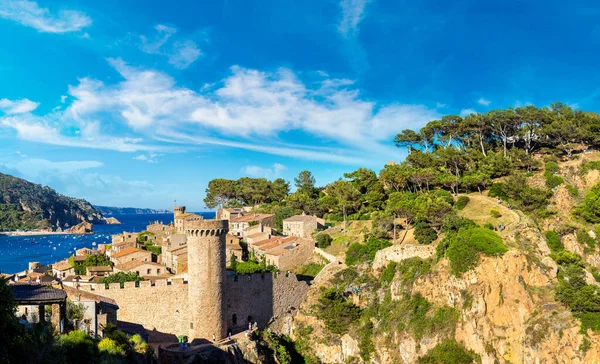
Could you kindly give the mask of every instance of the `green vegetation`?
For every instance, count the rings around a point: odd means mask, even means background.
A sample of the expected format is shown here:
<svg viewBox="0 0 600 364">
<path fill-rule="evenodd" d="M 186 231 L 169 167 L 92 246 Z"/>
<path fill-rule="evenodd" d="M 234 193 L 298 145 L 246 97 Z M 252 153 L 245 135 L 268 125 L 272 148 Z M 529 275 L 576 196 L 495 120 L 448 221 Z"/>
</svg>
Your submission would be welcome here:
<svg viewBox="0 0 600 364">
<path fill-rule="evenodd" d="M 438 235 L 434 229 L 426 223 L 419 223 L 415 224 L 414 231 L 414 236 L 417 241 L 421 244 L 427 245 L 430 244 L 437 239 Z"/>
<path fill-rule="evenodd" d="M 314 308 L 317 313 L 317 317 L 325 322 L 325 327 L 331 332 L 335 334 L 342 335 L 348 331 L 350 327 L 360 319 L 361 309 L 345 299 L 343 292 L 336 288 L 322 288 L 318 303 Z"/>
<path fill-rule="evenodd" d="M 395 276 L 397 263 L 391 260 L 381 273 L 380 280 L 383 283 L 391 283 L 391 282 Z"/>
<path fill-rule="evenodd" d="M 500 218 L 502 215 L 498 209 L 491 209 L 490 211 L 490 215 L 495 218 Z"/>
<path fill-rule="evenodd" d="M 308 280 L 313 280 L 317 275 L 325 266 L 325 264 L 317 263 L 314 262 L 307 264 L 300 267 L 299 268 L 296 272 L 296 275 L 297 273 L 299 279 Z"/>
<path fill-rule="evenodd" d="M 260 263 L 253 254 L 247 261 L 239 261 L 235 260 L 235 264 L 232 264 L 227 268 L 236 272 L 236 274 L 252 274 L 257 273 L 276 272 L 278 271 L 276 267 L 272 265 L 267 265 L 265 257 L 262 258 Z M 230 263 L 234 263 L 233 262 L 230 257 Z"/>
<path fill-rule="evenodd" d="M 279 335 L 268 329 L 265 330 L 258 333 L 259 344 L 262 348 L 266 348 L 269 353 L 276 358 L 278 363 L 283 364 L 288 364 L 297 363 L 301 364 L 307 362 L 304 357 L 300 354 L 296 344 L 288 337 L 284 335 Z"/>
<path fill-rule="evenodd" d="M 16 177 L 0 173 L 0 212 L 0 231 L 64 228 L 66 224 L 73 226 L 83 221 L 100 222 L 102 215 L 90 204 L 84 200 L 70 198 L 60 194 L 48 187 L 41 186 Z"/>
<path fill-rule="evenodd" d="M 418 363 L 423 364 L 470 364 L 480 362 L 480 356 L 470 350 L 468 350 L 454 339 L 447 339 L 437 345 L 424 356 L 418 359 Z"/>
<path fill-rule="evenodd" d="M 582 204 L 578 206 L 574 211 L 587 221 L 593 223 L 600 223 L 600 183 L 595 184 L 586 195 Z"/>
<path fill-rule="evenodd" d="M 553 253 L 557 253 L 563 250 L 564 250 L 564 246 L 559 235 L 553 230 L 552 230 L 545 232 L 546 241 L 549 248 Z"/>
<path fill-rule="evenodd" d="M 118 272 L 106 277 L 100 278 L 98 282 L 106 284 L 107 288 L 109 283 L 120 283 L 121 288 L 123 288 L 125 282 L 136 282 L 136 286 L 140 281 L 144 281 L 144 278 L 139 276 L 136 272 Z"/>
<path fill-rule="evenodd" d="M 437 254 L 438 258 L 445 256 L 449 259 L 452 273 L 459 276 L 477 266 L 481 254 L 489 256 L 501 256 L 508 250 L 503 243 L 501 237 L 493 231 L 485 228 L 470 228 L 468 229 L 461 229 L 456 233 L 452 233 L 447 235 L 437 248 Z"/>
<path fill-rule="evenodd" d="M 392 245 L 390 241 L 383 239 L 371 238 L 364 244 L 358 243 L 354 243 L 350 245 L 346 253 L 346 264 L 351 265 L 359 264 L 367 262 L 368 263 L 372 262 L 375 257 L 377 251 L 388 247 Z"/>
<path fill-rule="evenodd" d="M 470 201 L 470 198 L 467 196 L 462 195 L 464 196 L 459 196 L 454 205 L 457 210 L 461 210 L 465 208 Z"/>
<path fill-rule="evenodd" d="M 110 323 L 105 329 L 105 338 L 101 340 L 92 338 L 85 332 L 76 330 L 62 335 L 53 335 L 51 327 L 43 324 L 35 324 L 29 329 L 19 323 L 15 315 L 16 305 L 12 293 L 5 279 L 0 278 L 0 338 L 2 345 L 0 345 L 0 363 L 54 363 L 58 364 L 77 363 L 152 363 L 153 349 L 137 335 L 130 337 L 118 330 Z M 80 313 L 71 312 L 72 316 L 83 317 Z"/>
<path fill-rule="evenodd" d="M 317 235 L 316 240 L 316 244 L 319 248 L 324 249 L 330 246 L 333 240 L 329 234 L 323 233 L 321 233 Z"/>
<path fill-rule="evenodd" d="M 112 266 L 112 262 L 110 260 L 106 255 L 102 254 L 94 254 L 92 255 L 86 255 L 85 260 L 80 262 L 74 260 L 74 256 L 69 257 L 68 260 L 69 264 L 74 268 L 76 274 L 83 275 L 87 274 L 86 269 L 87 267 L 104 266 Z"/>
<path fill-rule="evenodd" d="M 559 172 L 559 167 L 557 163 L 553 161 L 550 161 L 546 164 L 545 169 L 544 176 L 546 180 L 546 186 L 551 189 L 552 189 L 564 183 L 564 178 L 555 175 Z"/>
<path fill-rule="evenodd" d="M 431 267 L 431 261 L 422 259 L 417 257 L 406 259 L 401 262 L 397 264 L 397 269 L 401 281 L 405 287 L 411 288 L 416 280 L 420 277 L 429 274 Z"/>
</svg>

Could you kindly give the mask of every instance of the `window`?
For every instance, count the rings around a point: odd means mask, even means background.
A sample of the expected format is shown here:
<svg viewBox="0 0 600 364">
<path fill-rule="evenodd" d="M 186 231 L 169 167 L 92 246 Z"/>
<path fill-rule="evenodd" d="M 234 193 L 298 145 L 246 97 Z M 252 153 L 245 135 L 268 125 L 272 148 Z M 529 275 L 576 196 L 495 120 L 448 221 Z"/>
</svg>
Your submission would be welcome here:
<svg viewBox="0 0 600 364">
<path fill-rule="evenodd" d="M 161 273 L 159 272 L 162 270 L 158 269 L 157 270 L 157 275 Z"/>
<path fill-rule="evenodd" d="M 150 275 L 151 273 L 151 269 L 147 269 L 147 274 Z"/>
</svg>

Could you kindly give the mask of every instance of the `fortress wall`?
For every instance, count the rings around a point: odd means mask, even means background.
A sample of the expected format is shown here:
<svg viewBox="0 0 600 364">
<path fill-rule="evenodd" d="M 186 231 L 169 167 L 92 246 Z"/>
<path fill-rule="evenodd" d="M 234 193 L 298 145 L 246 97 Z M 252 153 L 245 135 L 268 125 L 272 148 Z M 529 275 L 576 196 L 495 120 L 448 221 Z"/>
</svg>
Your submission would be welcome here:
<svg viewBox="0 0 600 364">
<path fill-rule="evenodd" d="M 114 299 L 119 307 L 117 314 L 118 320 L 142 325 L 148 332 L 150 341 L 157 342 L 168 340 L 176 341 L 175 335 L 188 335 L 190 329 L 191 315 L 188 306 L 188 285 L 180 280 L 175 280 L 169 285 L 167 281 L 161 280 L 152 285 L 150 281 L 140 281 L 140 287 L 135 287 L 134 282 L 126 282 L 124 288 L 120 288 L 119 283 L 111 283 L 108 290 L 102 284 L 98 284 L 92 292 L 102 296 Z"/>
<path fill-rule="evenodd" d="M 285 316 L 296 310 L 304 299 L 309 287 L 305 281 L 298 281 L 294 274 L 279 274 L 267 273 L 260 274 L 233 276 L 227 276 L 225 281 L 226 297 L 226 315 L 227 327 L 231 329 L 248 329 L 248 317 L 258 323 L 260 329 L 270 326 L 277 331 L 281 330 Z M 234 313 L 237 319 L 237 324 L 232 323 Z"/>
</svg>

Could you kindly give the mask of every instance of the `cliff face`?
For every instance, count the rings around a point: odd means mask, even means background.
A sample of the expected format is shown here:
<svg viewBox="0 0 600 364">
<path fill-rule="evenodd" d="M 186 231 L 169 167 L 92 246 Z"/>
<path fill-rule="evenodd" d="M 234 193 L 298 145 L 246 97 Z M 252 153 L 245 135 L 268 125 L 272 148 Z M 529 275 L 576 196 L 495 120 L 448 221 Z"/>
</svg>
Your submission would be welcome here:
<svg viewBox="0 0 600 364">
<path fill-rule="evenodd" d="M 83 222 L 98 224 L 104 223 L 103 216 L 88 202 L 82 199 L 71 198 L 60 194 L 48 187 L 29 182 L 25 180 L 8 175 L 0 173 L 0 231 L 23 229 L 43 229 L 62 230 Z"/>
</svg>

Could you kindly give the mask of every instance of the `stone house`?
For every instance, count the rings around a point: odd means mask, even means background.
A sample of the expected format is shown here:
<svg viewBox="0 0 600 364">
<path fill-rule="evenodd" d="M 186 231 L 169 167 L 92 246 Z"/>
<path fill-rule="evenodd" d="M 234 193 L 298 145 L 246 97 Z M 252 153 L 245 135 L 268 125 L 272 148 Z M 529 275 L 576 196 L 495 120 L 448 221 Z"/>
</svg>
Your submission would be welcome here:
<svg viewBox="0 0 600 364">
<path fill-rule="evenodd" d="M 63 260 L 56 263 L 52 265 L 52 273 L 55 278 L 61 279 L 66 277 L 70 275 L 74 275 L 75 273 L 74 267 L 71 266 L 67 260 Z"/>
<path fill-rule="evenodd" d="M 221 208 L 217 210 L 216 215 L 216 219 L 219 220 L 230 220 L 233 218 L 239 217 L 243 216 L 246 211 L 242 208 Z"/>
<path fill-rule="evenodd" d="M 72 275 L 65 278 L 61 280 L 62 286 L 68 286 L 76 288 L 83 288 L 97 285 L 100 278 L 102 277 L 95 276 L 83 275 Z"/>
<path fill-rule="evenodd" d="M 185 212 L 185 207 L 181 207 L 183 212 L 176 211 L 176 215 L 175 213 L 174 218 L 175 234 L 184 234 L 186 227 L 193 225 L 193 224 L 203 220 L 203 217 L 200 215 Z"/>
<path fill-rule="evenodd" d="M 274 228 L 274 214 L 250 214 L 242 216 L 230 219 L 229 229 L 229 233 L 236 236 L 241 237 L 245 239 L 246 231 L 249 227 L 257 225 L 262 225 L 261 229 L 268 228 Z"/>
<path fill-rule="evenodd" d="M 90 276 L 94 276 L 103 277 L 111 275 L 113 272 L 113 268 L 110 266 L 95 266 L 91 267 L 90 266 L 86 267 L 86 275 Z"/>
<path fill-rule="evenodd" d="M 127 243 L 131 244 L 128 246 L 136 247 L 137 240 L 140 233 L 122 232 L 124 233 L 112 235 L 112 242 L 113 250 L 116 245 L 122 246 L 122 243 Z"/>
<path fill-rule="evenodd" d="M 229 264 L 229 261 L 232 254 L 236 256 L 237 261 L 241 261 L 246 260 L 247 256 L 246 251 L 241 244 L 241 239 L 238 237 L 230 234 L 226 234 L 226 254 L 227 264 Z"/>
<path fill-rule="evenodd" d="M 317 229 L 319 224 L 316 216 L 304 215 L 297 215 L 283 220 L 283 235 L 288 236 L 295 236 L 303 238 L 310 238 Z"/>
<path fill-rule="evenodd" d="M 187 245 L 180 246 L 168 247 L 163 248 L 161 256 L 161 263 L 172 273 L 179 274 L 179 267 L 185 262 L 187 262 L 187 256 L 188 252 Z"/>
<path fill-rule="evenodd" d="M 296 237 L 273 237 L 270 239 L 260 241 L 248 246 L 248 249 L 253 250 L 255 255 L 260 259 L 266 258 L 267 265 L 274 265 L 281 270 L 287 270 L 293 267 L 305 264 L 311 259 L 314 249 L 314 240 Z"/>
<path fill-rule="evenodd" d="M 149 251 L 136 248 L 132 248 L 130 247 L 112 255 L 110 259 L 115 265 L 119 265 L 127 262 L 135 260 L 145 262 L 152 262 L 152 253 Z"/>
<path fill-rule="evenodd" d="M 62 287 L 67 295 L 68 299 L 74 303 L 83 305 L 85 308 L 83 320 L 77 324 L 77 329 L 83 330 L 93 337 L 103 337 L 106 326 L 110 323 L 117 325 L 117 311 L 119 307 L 114 299 L 109 298 L 68 286 Z"/>
<path fill-rule="evenodd" d="M 153 277 L 164 276 L 166 272 L 166 268 L 162 265 L 157 263 L 134 260 L 117 265 L 113 268 L 115 272 L 135 272 L 140 276 L 145 278 L 148 277 Z"/>
<path fill-rule="evenodd" d="M 94 255 L 99 254 L 99 251 L 95 249 L 92 249 L 84 247 L 85 248 L 83 248 L 76 250 L 75 255 L 78 256 Z"/>
</svg>

